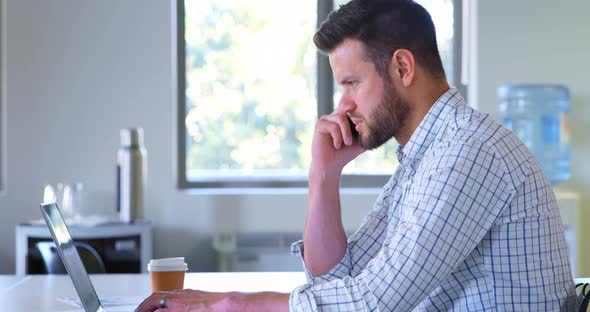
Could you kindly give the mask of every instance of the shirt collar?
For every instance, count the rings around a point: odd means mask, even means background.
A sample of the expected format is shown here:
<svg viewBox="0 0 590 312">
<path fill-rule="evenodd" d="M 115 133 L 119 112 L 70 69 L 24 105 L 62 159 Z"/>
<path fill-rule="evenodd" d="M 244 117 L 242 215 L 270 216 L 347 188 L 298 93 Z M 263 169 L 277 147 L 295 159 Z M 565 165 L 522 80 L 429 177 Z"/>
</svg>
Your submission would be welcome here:
<svg viewBox="0 0 590 312">
<path fill-rule="evenodd" d="M 448 114 L 458 106 L 464 103 L 462 95 L 455 88 L 451 88 L 438 98 L 418 126 L 405 146 L 400 145 L 396 152 L 400 164 L 406 164 L 411 166 L 416 160 L 421 159 L 423 154 L 430 145 L 444 124 L 448 123 L 447 119 L 449 118 Z"/>
</svg>

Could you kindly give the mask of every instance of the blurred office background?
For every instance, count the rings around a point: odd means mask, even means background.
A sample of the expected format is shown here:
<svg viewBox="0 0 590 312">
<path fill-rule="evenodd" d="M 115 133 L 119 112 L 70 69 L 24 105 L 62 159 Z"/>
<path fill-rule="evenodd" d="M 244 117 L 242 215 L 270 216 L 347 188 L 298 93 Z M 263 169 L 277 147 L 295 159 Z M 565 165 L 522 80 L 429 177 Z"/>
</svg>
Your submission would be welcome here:
<svg viewBox="0 0 590 312">
<path fill-rule="evenodd" d="M 40 217 L 39 205 L 44 184 L 62 181 L 83 182 L 88 210 L 111 212 L 115 209 L 115 168 L 120 128 L 143 126 L 148 154 L 148 179 L 144 215 L 153 222 L 153 257 L 185 256 L 191 271 L 235 270 L 235 263 L 225 257 L 239 247 L 253 252 L 242 257 L 242 269 L 266 267 L 270 270 L 290 269 L 297 264 L 287 256 L 289 243 L 299 237 L 303 227 L 308 195 L 304 188 L 179 188 L 177 57 L 175 46 L 177 27 L 175 1 L 145 0 L 74 1 L 2 0 L 1 33 L 0 182 L 0 274 L 15 273 L 15 226 Z M 590 2 L 582 0 L 552 1 L 475 1 L 465 0 L 471 3 L 469 22 L 469 44 L 465 52 L 470 67 L 465 71 L 469 103 L 495 116 L 498 105 L 496 90 L 502 84 L 516 82 L 563 84 L 569 88 L 571 95 L 572 178 L 558 186 L 556 192 L 573 192 L 580 198 L 572 204 L 578 215 L 574 219 L 578 238 L 590 235 L 588 228 L 590 197 L 585 189 L 590 183 L 590 168 L 584 163 L 590 156 L 590 138 L 586 135 L 590 122 L 590 64 L 587 60 L 587 52 L 590 48 Z M 353 188 L 342 191 L 345 230 L 352 231 L 371 208 L 380 188 Z M 576 246 L 579 276 L 590 276 L 590 250 L 578 239 Z"/>
</svg>

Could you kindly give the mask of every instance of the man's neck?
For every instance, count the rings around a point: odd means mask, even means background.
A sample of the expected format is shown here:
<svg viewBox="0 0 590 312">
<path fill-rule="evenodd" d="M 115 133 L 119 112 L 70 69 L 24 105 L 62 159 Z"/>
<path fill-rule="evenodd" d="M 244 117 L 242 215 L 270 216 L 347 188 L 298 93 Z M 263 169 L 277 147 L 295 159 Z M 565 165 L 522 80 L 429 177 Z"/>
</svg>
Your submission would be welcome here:
<svg viewBox="0 0 590 312">
<path fill-rule="evenodd" d="M 411 97 L 409 101 L 410 109 L 409 114 L 404 126 L 395 137 L 399 144 L 403 146 L 407 143 L 430 109 L 441 96 L 451 88 L 446 80 L 447 79 L 436 79 L 424 84 L 424 87 L 416 88 L 417 91 Z"/>
</svg>

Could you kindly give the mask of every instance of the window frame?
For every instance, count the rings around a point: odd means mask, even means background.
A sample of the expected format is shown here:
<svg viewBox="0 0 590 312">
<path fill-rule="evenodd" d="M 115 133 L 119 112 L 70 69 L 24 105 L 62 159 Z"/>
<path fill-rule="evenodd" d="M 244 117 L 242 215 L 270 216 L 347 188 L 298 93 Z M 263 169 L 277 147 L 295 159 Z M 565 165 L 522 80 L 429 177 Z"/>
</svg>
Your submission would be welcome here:
<svg viewBox="0 0 590 312">
<path fill-rule="evenodd" d="M 176 75 L 177 95 L 177 156 L 178 166 L 177 183 L 179 189 L 222 189 L 289 188 L 307 188 L 307 176 L 285 176 L 235 177 L 205 177 L 197 181 L 189 181 L 187 174 L 186 158 L 187 140 L 185 121 L 187 110 L 186 104 L 185 39 L 185 21 L 184 0 L 177 0 L 176 7 L 176 59 L 177 71 Z M 317 111 L 319 117 L 333 112 L 333 105 L 334 83 L 331 68 L 327 56 L 317 51 Z M 454 8 L 453 75 L 456 87 L 466 97 L 466 87 L 461 84 L 461 78 L 462 6 L 462 0 L 452 0 Z M 383 186 L 389 179 L 391 175 L 353 174 L 343 174 L 341 178 L 341 187 L 348 188 L 378 188 Z M 317 28 L 334 8 L 333 1 L 317 0 Z"/>
<path fill-rule="evenodd" d="M 5 67 L 6 63 L 4 50 L 5 46 L 5 19 L 4 12 L 6 11 L 4 3 L 0 3 L 0 8 L 0 196 L 5 195 L 6 191 L 7 171 L 6 158 L 7 160 L 7 146 L 6 148 L 7 140 L 6 138 L 7 134 L 7 120 L 6 116 L 7 108 L 7 104 L 5 91 L 6 73 Z"/>
</svg>

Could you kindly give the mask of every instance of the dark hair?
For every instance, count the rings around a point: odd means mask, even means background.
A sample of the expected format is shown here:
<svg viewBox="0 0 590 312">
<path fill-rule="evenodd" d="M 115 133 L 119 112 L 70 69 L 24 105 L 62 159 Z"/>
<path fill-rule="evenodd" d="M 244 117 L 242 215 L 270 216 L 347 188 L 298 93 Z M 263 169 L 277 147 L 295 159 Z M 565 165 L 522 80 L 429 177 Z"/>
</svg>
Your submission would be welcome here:
<svg viewBox="0 0 590 312">
<path fill-rule="evenodd" d="M 321 51 L 328 53 L 332 51 L 346 39 L 356 39 L 363 43 L 367 59 L 374 63 L 379 74 L 383 77 L 388 77 L 388 69 L 393 53 L 398 49 L 403 48 L 412 52 L 416 60 L 434 77 L 443 77 L 445 73 L 437 46 L 435 29 L 431 16 L 422 6 L 411 0 L 352 0 L 329 15 L 314 36 L 313 41 Z"/>
</svg>

